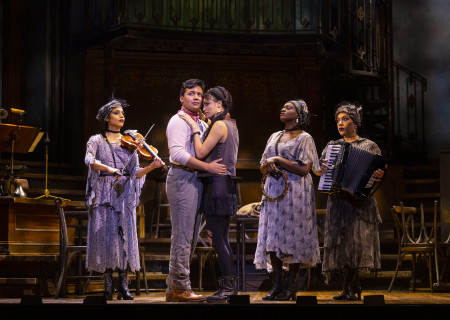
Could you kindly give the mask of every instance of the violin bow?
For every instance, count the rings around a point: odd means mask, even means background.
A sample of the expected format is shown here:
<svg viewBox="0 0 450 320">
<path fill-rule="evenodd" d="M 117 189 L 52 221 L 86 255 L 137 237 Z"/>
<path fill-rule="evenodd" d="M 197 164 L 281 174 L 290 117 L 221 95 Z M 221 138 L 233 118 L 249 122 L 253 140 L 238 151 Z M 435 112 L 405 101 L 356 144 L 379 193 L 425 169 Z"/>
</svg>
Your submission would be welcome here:
<svg viewBox="0 0 450 320">
<path fill-rule="evenodd" d="M 145 140 L 147 136 L 150 132 L 154 126 L 156 124 L 153 124 L 148 131 L 134 151 L 130 156 L 130 157 L 127 162 L 122 169 L 120 175 L 123 175 L 125 168 L 128 166 L 135 154 L 138 150 L 145 142 Z M 124 132 L 126 134 L 128 130 Z"/>
</svg>

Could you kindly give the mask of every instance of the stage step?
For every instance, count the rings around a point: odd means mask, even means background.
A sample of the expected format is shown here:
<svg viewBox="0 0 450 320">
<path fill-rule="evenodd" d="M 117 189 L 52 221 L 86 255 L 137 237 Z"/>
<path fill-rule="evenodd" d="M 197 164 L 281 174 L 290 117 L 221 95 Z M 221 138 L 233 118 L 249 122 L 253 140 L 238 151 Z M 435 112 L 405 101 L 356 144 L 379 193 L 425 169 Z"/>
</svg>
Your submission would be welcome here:
<svg viewBox="0 0 450 320">
<path fill-rule="evenodd" d="M 45 168 L 46 166 L 44 161 L 28 161 L 15 159 L 13 169 L 14 174 L 18 175 L 22 175 L 26 173 L 41 173 L 45 174 Z M 72 174 L 76 174 L 76 168 L 72 165 L 68 163 L 64 163 L 48 162 L 48 174 L 65 174 L 67 175 Z M 6 176 L 10 174 L 11 169 L 10 165 L 11 159 L 0 159 L 0 175 Z"/>
</svg>

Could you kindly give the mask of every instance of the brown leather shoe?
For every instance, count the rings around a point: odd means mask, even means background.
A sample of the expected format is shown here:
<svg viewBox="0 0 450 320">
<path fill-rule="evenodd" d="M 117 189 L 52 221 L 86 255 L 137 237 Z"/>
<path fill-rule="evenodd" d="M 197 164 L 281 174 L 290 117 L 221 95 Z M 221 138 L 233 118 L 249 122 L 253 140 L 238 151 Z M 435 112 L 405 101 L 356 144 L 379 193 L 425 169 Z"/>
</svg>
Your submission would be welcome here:
<svg viewBox="0 0 450 320">
<path fill-rule="evenodd" d="M 189 302 L 201 302 L 206 300 L 206 298 L 201 295 L 199 295 L 195 294 L 192 290 L 182 290 L 174 289 L 172 296 L 172 301 Z"/>
<path fill-rule="evenodd" d="M 173 294 L 167 293 L 166 292 L 165 297 L 166 302 L 172 302 L 173 300 Z"/>
</svg>

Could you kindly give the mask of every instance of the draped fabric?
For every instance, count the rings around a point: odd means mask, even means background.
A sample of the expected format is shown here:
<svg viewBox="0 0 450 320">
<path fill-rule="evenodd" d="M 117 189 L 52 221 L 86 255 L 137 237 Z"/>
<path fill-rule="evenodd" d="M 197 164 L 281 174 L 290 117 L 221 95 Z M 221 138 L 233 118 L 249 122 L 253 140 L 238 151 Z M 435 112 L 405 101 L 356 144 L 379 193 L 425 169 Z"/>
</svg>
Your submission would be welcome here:
<svg viewBox="0 0 450 320">
<path fill-rule="evenodd" d="M 360 270 L 372 270 L 381 268 L 380 244 L 378 230 L 378 226 L 381 222 L 381 218 L 376 201 L 375 196 L 371 195 L 368 199 L 362 200 L 343 191 L 330 194 L 327 200 L 327 212 L 325 220 L 324 233 L 324 254 L 322 268 L 322 272 L 329 276 L 334 271 L 340 271 L 345 265 Z M 368 139 L 360 138 L 354 142 L 354 145 L 371 151 L 380 154 L 381 152 L 376 143 Z M 344 143 L 343 139 L 335 141 L 331 141 L 327 144 L 334 143 Z M 327 147 L 324 148 L 321 159 L 325 157 Z"/>
<path fill-rule="evenodd" d="M 315 209 L 314 186 L 310 173 L 303 177 L 285 170 L 289 181 L 289 186 L 286 196 L 280 201 L 269 201 L 264 195 L 262 198 L 259 225 L 257 246 L 254 262 L 257 269 L 267 269 L 271 271 L 270 260 L 267 253 L 273 252 L 285 263 L 300 263 L 304 267 L 315 266 L 320 260 L 316 214 Z M 314 171 L 319 171 L 320 168 L 316 149 L 313 139 L 307 132 L 303 132 L 293 139 L 280 143 L 276 146 L 278 138 L 282 132 L 276 132 L 269 138 L 261 160 L 261 164 L 268 158 L 275 156 L 278 148 L 278 155 L 292 161 L 300 161 L 305 164 L 311 163 Z M 277 179 L 269 175 L 265 183 L 265 191 L 267 195 L 275 197 L 283 192 L 285 185 L 283 178 Z"/>
<path fill-rule="evenodd" d="M 89 209 L 89 215 L 87 245 L 86 268 L 90 271 L 94 271 L 102 273 L 108 268 L 118 268 L 126 271 L 127 267 L 133 272 L 140 270 L 139 253 L 136 220 L 136 208 L 139 203 L 139 197 L 146 177 L 136 178 L 136 172 L 139 168 L 137 153 L 133 155 L 129 150 L 121 147 L 120 143 L 111 143 L 112 150 L 104 138 L 99 134 L 91 137 L 88 142 L 85 162 L 88 167 L 88 173 L 86 189 L 86 204 Z M 96 160 L 106 165 L 121 169 L 129 160 L 131 155 L 132 157 L 127 168 L 130 175 L 121 177 L 118 181 L 114 176 L 102 176 L 99 171 L 91 169 L 90 165 Z"/>
</svg>

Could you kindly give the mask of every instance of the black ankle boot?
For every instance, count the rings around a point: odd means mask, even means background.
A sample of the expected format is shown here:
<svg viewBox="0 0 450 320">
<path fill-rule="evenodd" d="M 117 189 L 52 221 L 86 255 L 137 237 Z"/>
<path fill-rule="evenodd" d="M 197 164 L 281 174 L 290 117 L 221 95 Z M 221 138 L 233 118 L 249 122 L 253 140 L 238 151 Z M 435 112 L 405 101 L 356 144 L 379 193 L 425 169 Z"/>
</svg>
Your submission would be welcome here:
<svg viewBox="0 0 450 320">
<path fill-rule="evenodd" d="M 113 296 L 113 279 L 112 270 L 106 270 L 105 274 L 104 272 L 105 287 L 105 291 L 104 296 L 106 300 L 112 300 Z"/>
<path fill-rule="evenodd" d="M 343 287 L 343 291 L 340 295 L 332 297 L 334 298 L 332 299 L 339 300 L 352 301 L 357 300 L 357 299 L 354 293 L 352 283 L 353 283 L 353 279 L 356 271 L 355 269 L 348 268 L 344 268 L 343 272 L 344 282 Z"/>
<path fill-rule="evenodd" d="M 208 302 L 227 302 L 229 299 L 231 295 L 236 295 L 237 293 L 237 289 L 235 281 L 236 278 L 233 276 L 224 276 L 219 279 L 219 289 L 212 295 L 206 297 L 208 298 L 206 298 Z"/>
<path fill-rule="evenodd" d="M 273 286 L 269 294 L 263 297 L 262 296 L 262 300 L 274 300 L 277 295 L 280 294 L 283 288 L 282 283 L 282 271 L 280 270 L 273 270 L 272 274 L 272 278 Z"/>
<path fill-rule="evenodd" d="M 356 271 L 354 276 L 352 284 L 353 292 L 355 296 L 356 300 L 361 300 L 362 287 L 361 286 L 359 278 L 359 274 L 358 271 Z"/>
<path fill-rule="evenodd" d="M 290 270 L 287 274 L 285 285 L 282 291 L 276 296 L 274 300 L 281 301 L 283 301 L 294 300 L 296 296 L 297 288 L 296 278 L 297 272 L 291 272 Z"/>
<path fill-rule="evenodd" d="M 120 300 L 122 299 L 127 300 L 134 300 L 134 298 L 130 293 L 128 287 L 128 279 L 127 272 L 122 270 L 119 270 L 119 275 L 118 294 L 117 299 Z"/>
</svg>

